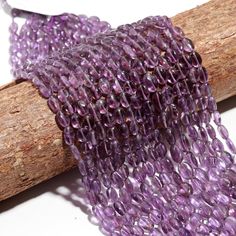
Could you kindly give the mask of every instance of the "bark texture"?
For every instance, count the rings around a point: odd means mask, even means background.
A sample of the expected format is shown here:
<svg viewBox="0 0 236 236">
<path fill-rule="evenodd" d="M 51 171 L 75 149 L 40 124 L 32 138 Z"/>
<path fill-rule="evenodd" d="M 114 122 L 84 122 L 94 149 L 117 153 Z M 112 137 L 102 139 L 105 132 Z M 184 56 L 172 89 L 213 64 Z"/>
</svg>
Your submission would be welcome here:
<svg viewBox="0 0 236 236">
<path fill-rule="evenodd" d="M 48 108 L 45 100 L 41 98 L 36 90 L 30 83 L 24 82 L 18 84 L 12 83 L 0 88 L 0 196 L 1 201 L 39 183 L 48 179 L 71 168 L 76 165 L 66 147 L 62 144 L 61 132 L 57 127 L 52 113 Z M 172 18 L 175 25 L 180 26 L 184 31 L 187 37 L 193 40 L 197 50 L 203 58 L 203 63 L 208 71 L 213 93 L 217 101 L 220 101 L 236 94 L 236 0 L 213 0 L 194 9 L 179 14 Z"/>
<path fill-rule="evenodd" d="M 212 0 L 212 1 L 190 10 L 179 14 L 172 18 L 174 24 L 180 26 L 184 31 L 187 37 L 191 39 L 194 42 L 196 49 L 201 55 L 203 60 L 203 64 L 207 69 L 213 93 L 217 101 L 221 101 L 236 94 L 236 0 Z"/>
</svg>

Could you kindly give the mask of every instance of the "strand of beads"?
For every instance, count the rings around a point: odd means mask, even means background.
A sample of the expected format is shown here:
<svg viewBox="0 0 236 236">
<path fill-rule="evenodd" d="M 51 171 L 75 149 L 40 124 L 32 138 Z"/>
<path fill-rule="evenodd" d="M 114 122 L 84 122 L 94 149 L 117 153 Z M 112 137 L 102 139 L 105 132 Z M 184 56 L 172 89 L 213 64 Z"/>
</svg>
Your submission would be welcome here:
<svg viewBox="0 0 236 236">
<path fill-rule="evenodd" d="M 10 27 L 10 41 L 11 45 L 10 50 L 10 60 L 13 72 L 18 69 L 23 67 L 24 63 L 34 63 L 39 60 L 40 60 L 54 52 L 65 50 L 81 42 L 85 38 L 92 35 L 109 30 L 111 26 L 106 22 L 100 21 L 98 17 L 87 17 L 84 15 L 77 15 L 65 13 L 57 16 L 49 16 L 26 12 L 20 10 L 12 9 L 13 21 Z M 23 25 L 18 29 L 17 18 L 23 15 L 27 17 Z"/>
<path fill-rule="evenodd" d="M 82 43 L 43 59 L 38 63 L 23 68 L 26 73 L 18 72 L 18 76 L 25 75 L 38 88 L 41 95 L 47 99 L 49 107 L 55 114 L 57 124 L 63 132 L 64 140 L 77 160 L 88 202 L 92 213 L 98 220 L 104 233 L 111 236 L 156 235 L 219 235 L 223 236 L 236 234 L 236 197 L 235 190 L 236 182 L 235 147 L 229 138 L 227 130 L 221 123 L 208 83 L 206 70 L 201 64 L 201 59 L 190 40 L 186 38 L 181 30 L 173 25 L 167 17 L 156 16 L 147 18 L 134 24 L 121 26 L 116 30 L 111 30 L 105 33 L 85 38 Z"/>
</svg>

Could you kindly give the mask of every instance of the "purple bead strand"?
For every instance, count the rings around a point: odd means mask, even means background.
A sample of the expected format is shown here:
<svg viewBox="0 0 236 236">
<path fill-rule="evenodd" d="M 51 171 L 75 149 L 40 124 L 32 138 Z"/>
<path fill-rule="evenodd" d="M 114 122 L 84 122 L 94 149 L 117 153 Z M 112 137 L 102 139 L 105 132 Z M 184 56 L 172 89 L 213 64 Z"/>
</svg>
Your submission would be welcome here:
<svg viewBox="0 0 236 236">
<path fill-rule="evenodd" d="M 97 18 L 65 14 L 57 17 L 45 18 L 36 15 L 28 19 L 25 26 L 19 31 L 14 22 L 11 27 L 12 41 L 11 56 L 15 75 L 19 78 L 29 80 L 39 89 L 40 93 L 48 102 L 49 107 L 55 115 L 56 121 L 63 134 L 64 140 L 77 160 L 88 202 L 92 212 L 99 222 L 103 233 L 109 235 L 220 235 L 236 235 L 236 201 L 235 186 L 236 182 L 235 147 L 229 137 L 227 129 L 222 125 L 215 101 L 212 97 L 207 78 L 207 73 L 201 62 L 201 57 L 194 50 L 193 42 L 185 37 L 180 29 L 172 25 L 170 18 L 158 16 L 146 18 L 133 24 L 121 26 L 111 31 L 108 25 Z M 25 65 L 17 53 L 24 53 Z M 46 42 L 42 35 L 50 40 Z M 20 40 L 18 46 L 15 40 Z M 27 45 L 22 44 L 26 39 Z"/>
</svg>

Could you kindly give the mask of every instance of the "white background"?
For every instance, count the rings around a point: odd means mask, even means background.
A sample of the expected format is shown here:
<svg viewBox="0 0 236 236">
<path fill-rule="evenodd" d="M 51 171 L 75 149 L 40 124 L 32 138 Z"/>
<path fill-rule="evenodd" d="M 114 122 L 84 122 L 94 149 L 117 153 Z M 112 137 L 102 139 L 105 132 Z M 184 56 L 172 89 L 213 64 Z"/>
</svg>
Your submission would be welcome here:
<svg viewBox="0 0 236 236">
<path fill-rule="evenodd" d="M 74 198 L 74 204 L 63 197 L 72 192 L 76 191 L 78 186 L 77 182 L 78 178 L 78 173 L 76 169 L 52 179 L 10 199 L 0 202 L 0 236 L 51 236 L 80 235 L 97 236 L 102 235 L 97 227 L 89 222 L 87 214 L 79 206 L 75 206 L 76 202 L 76 194 L 72 195 Z M 84 2 L 77 0 L 68 0 L 64 1 L 52 0 L 42 0 L 38 1 L 32 0 L 9 0 L 8 2 L 13 6 L 42 13 L 55 14 L 66 12 L 72 12 L 77 14 L 96 15 L 100 17 L 100 19 L 108 21 L 114 27 L 125 23 L 129 23 L 150 15 L 163 15 L 172 16 L 178 13 L 196 6 L 207 1 L 205 0 L 148 0 L 144 1 L 120 0 L 113 1 L 97 0 L 85 0 Z M 0 84 L 7 83 L 13 79 L 9 72 L 10 68 L 8 62 L 8 27 L 11 21 L 10 17 L 0 10 Z M 236 97 L 219 104 L 219 108 L 222 114 L 222 118 L 223 122 L 228 129 L 232 139 L 236 143 L 235 121 L 236 121 Z"/>
</svg>

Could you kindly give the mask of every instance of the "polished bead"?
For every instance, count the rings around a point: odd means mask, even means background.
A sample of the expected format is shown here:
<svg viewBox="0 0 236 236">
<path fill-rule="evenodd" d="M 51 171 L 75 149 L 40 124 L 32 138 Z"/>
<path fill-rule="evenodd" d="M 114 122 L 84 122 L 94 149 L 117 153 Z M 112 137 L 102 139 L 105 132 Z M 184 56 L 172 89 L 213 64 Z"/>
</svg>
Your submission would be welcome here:
<svg viewBox="0 0 236 236">
<path fill-rule="evenodd" d="M 236 154 L 236 148 L 234 144 L 231 140 L 232 139 L 227 138 L 226 143 L 230 151 L 234 154 Z"/>
<path fill-rule="evenodd" d="M 121 188 L 123 185 L 124 184 L 122 176 L 117 172 L 115 172 L 112 174 L 112 178 L 113 182 L 115 185 L 116 186 L 119 188 Z"/>
<path fill-rule="evenodd" d="M 235 235 L 236 233 L 236 219 L 233 217 L 227 217 L 225 220 L 224 227 L 231 235 Z"/>
<path fill-rule="evenodd" d="M 59 101 L 54 97 L 52 96 L 48 99 L 47 103 L 49 107 L 53 113 L 57 113 L 60 109 L 60 105 Z"/>
<path fill-rule="evenodd" d="M 70 122 L 69 118 L 64 115 L 60 110 L 56 115 L 56 121 L 60 127 L 64 127 L 62 128 L 69 126 Z"/>
<path fill-rule="evenodd" d="M 114 208 L 118 214 L 122 215 L 122 217 L 125 213 L 125 211 L 126 211 L 124 206 L 123 203 L 122 203 L 119 201 L 118 201 L 113 204 Z"/>
<path fill-rule="evenodd" d="M 64 140 L 67 145 L 71 145 L 74 144 L 75 137 L 75 133 L 73 128 L 69 127 L 66 127 L 63 132 L 63 138 Z"/>
<path fill-rule="evenodd" d="M 172 158 L 175 162 L 179 163 L 181 162 L 183 158 L 181 150 L 177 147 L 179 146 L 174 145 L 176 146 L 171 146 L 170 151 Z"/>
<path fill-rule="evenodd" d="M 106 192 L 107 197 L 111 200 L 114 201 L 116 201 L 118 197 L 117 193 L 115 189 L 111 187 L 112 188 L 108 188 Z"/>
<path fill-rule="evenodd" d="M 149 72 L 144 78 L 144 84 L 146 88 L 147 88 L 149 92 L 155 92 L 156 90 L 156 88 L 153 82 L 153 74 L 152 76 Z"/>
<path fill-rule="evenodd" d="M 228 132 L 226 128 L 222 125 L 221 125 L 217 127 L 218 131 L 220 134 L 222 138 L 227 139 L 229 135 L 228 136 Z"/>
<path fill-rule="evenodd" d="M 111 90 L 110 89 L 110 85 L 107 79 L 105 79 L 101 78 L 99 81 L 99 87 L 102 93 L 105 94 L 109 94 Z"/>
<path fill-rule="evenodd" d="M 93 180 L 91 184 L 91 188 L 94 192 L 99 193 L 101 190 L 101 185 L 99 181 L 100 180 Z"/>
<path fill-rule="evenodd" d="M 139 226 L 145 230 L 149 230 L 152 229 L 154 224 L 153 224 L 151 220 L 150 222 L 150 219 L 145 217 L 141 217 L 143 218 L 140 218 L 139 223 L 138 221 Z"/>
<path fill-rule="evenodd" d="M 118 100 L 116 99 L 114 95 L 110 95 L 109 99 L 107 101 L 108 106 L 113 109 L 114 109 L 118 108 L 120 104 Z"/>
</svg>

